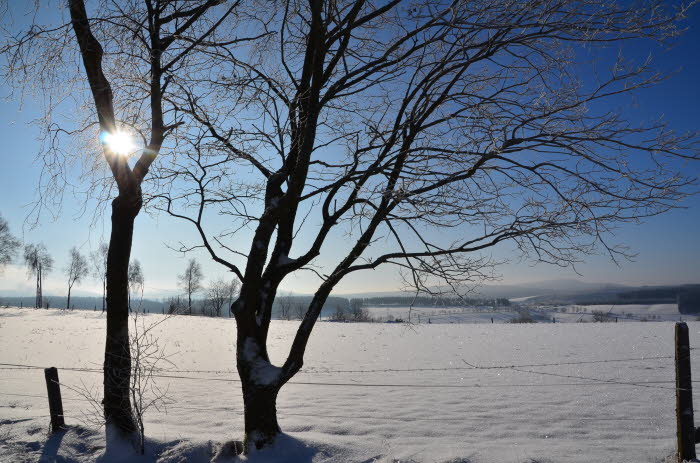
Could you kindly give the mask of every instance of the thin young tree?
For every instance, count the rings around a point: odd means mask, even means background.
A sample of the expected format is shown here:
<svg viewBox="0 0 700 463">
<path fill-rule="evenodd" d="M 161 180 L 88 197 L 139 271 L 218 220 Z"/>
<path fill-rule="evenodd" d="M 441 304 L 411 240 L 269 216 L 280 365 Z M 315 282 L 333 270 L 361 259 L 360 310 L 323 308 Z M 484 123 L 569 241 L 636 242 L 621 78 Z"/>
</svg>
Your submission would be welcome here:
<svg viewBox="0 0 700 463">
<path fill-rule="evenodd" d="M 84 0 L 67 0 L 59 13 L 51 2 L 4 2 L 0 28 L 4 40 L 0 48 L 3 59 L 2 75 L 22 94 L 35 89 L 44 113 L 34 122 L 42 130 L 43 150 L 38 154 L 44 168 L 36 207 L 37 217 L 45 207 L 60 208 L 62 193 L 70 181 L 67 174 L 75 166 L 82 166 L 81 178 L 85 203 L 97 198 L 102 204 L 111 200 L 111 228 L 106 277 L 107 322 L 104 369 L 104 405 L 108 449 L 120 441 L 137 442 L 136 424 L 132 415 L 129 392 L 130 364 L 128 310 L 128 273 L 135 219 L 143 207 L 142 187 L 154 162 L 161 153 L 177 148 L 176 133 L 182 121 L 178 112 L 171 103 L 173 91 L 186 87 L 191 95 L 198 94 L 192 76 L 211 75 L 213 58 L 208 51 L 220 45 L 219 29 L 231 30 L 239 19 L 236 13 L 240 1 L 203 0 L 199 2 L 147 0 L 95 1 L 86 7 Z M 247 37 L 227 37 L 223 44 L 229 49 L 237 42 L 245 42 Z"/>
<path fill-rule="evenodd" d="M 134 259 L 129 263 L 128 274 L 128 278 L 129 292 L 128 303 L 129 311 L 132 311 L 131 300 L 132 294 L 137 294 L 140 290 L 142 300 L 143 296 L 144 285 L 145 281 L 141 265 L 138 259 Z"/>
<path fill-rule="evenodd" d="M 187 266 L 182 274 L 178 276 L 178 284 L 182 290 L 186 293 L 188 300 L 188 313 L 192 315 L 192 296 L 201 290 L 204 277 L 200 264 L 193 258 L 188 260 Z"/>
<path fill-rule="evenodd" d="M 12 262 L 21 243 L 11 234 L 8 223 L 0 214 L 0 273 L 4 271 L 5 267 Z"/>
<path fill-rule="evenodd" d="M 237 366 L 243 390 L 246 452 L 270 444 L 279 432 L 276 404 L 278 391 L 302 368 L 307 342 L 329 294 L 345 277 L 393 265 L 413 288 L 429 293 L 458 289 L 489 277 L 492 271 L 489 249 L 505 245 L 514 255 L 563 266 L 575 265 L 585 255 L 602 252 L 617 260 L 629 256 L 627 249 L 609 241 L 616 225 L 667 212 L 691 192 L 697 177 L 689 168 L 698 157 L 697 134 L 675 134 L 661 122 L 639 123 L 618 109 L 623 97 L 659 83 L 665 77 L 648 62 L 624 59 L 627 43 L 663 42 L 676 36 L 686 10 L 659 1 L 627 2 L 589 0 L 515 1 L 285 0 L 263 25 L 276 33 L 273 39 L 254 43 L 243 54 L 218 48 L 216 54 L 231 70 L 224 79 L 209 79 L 211 98 L 198 98 L 183 88 L 176 96 L 178 109 L 202 128 L 190 138 L 188 154 L 157 172 L 157 178 L 174 186 L 154 199 L 161 209 L 192 224 L 201 240 L 182 249 L 202 248 L 241 279 L 242 288 L 232 308 L 237 322 Z M 273 304 L 282 281 L 303 270 L 319 282 L 283 364 L 276 368 L 269 360 L 267 345 Z M 253 237 L 243 245 L 235 229 L 251 227 Z M 209 217 L 218 212 L 229 221 L 219 230 Z M 620 48 L 618 59 L 606 59 L 603 47 Z M 596 64 L 587 57 L 602 55 Z"/>
<path fill-rule="evenodd" d="M 70 309 L 71 293 L 74 285 L 80 283 L 84 278 L 88 276 L 90 268 L 87 260 L 79 251 L 76 247 L 72 247 L 69 253 L 69 259 L 67 267 L 65 269 L 65 273 L 68 279 L 67 281 L 68 287 L 66 309 Z"/>
<path fill-rule="evenodd" d="M 92 269 L 93 276 L 101 282 L 102 286 L 102 312 L 104 313 L 106 306 L 107 275 L 107 262 L 109 247 L 106 243 L 100 243 L 98 249 L 90 254 L 90 256 L 92 263 Z"/>
<path fill-rule="evenodd" d="M 43 281 L 45 276 L 52 271 L 54 262 L 43 243 L 36 244 L 38 245 L 31 244 L 25 245 L 24 252 L 24 261 L 30 278 L 36 278 L 36 285 L 35 308 L 41 308 L 44 302 L 43 295 Z"/>
</svg>

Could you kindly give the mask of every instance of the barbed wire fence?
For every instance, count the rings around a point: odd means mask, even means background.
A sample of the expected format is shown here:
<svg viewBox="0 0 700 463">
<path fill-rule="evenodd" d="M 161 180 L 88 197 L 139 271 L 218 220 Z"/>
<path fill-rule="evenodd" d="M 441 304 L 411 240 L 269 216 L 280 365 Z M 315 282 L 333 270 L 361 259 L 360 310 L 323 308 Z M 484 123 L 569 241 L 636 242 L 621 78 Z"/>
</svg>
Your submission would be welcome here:
<svg viewBox="0 0 700 463">
<path fill-rule="evenodd" d="M 692 385 L 700 380 L 690 381 L 690 353 L 700 348 L 689 347 L 686 335 L 685 348 L 687 360 L 688 382 L 678 383 L 678 339 L 676 339 L 676 355 L 663 355 L 530 363 L 494 364 L 482 364 L 460 359 L 461 364 L 439 367 L 349 369 L 321 368 L 305 368 L 299 372 L 298 379 L 286 383 L 293 387 L 352 389 L 357 388 L 401 390 L 413 389 L 434 390 L 501 389 L 525 388 L 550 389 L 573 388 L 621 387 L 672 391 L 677 397 L 690 395 L 692 400 Z M 39 401 L 35 400 L 26 405 L 9 404 L 5 405 L 0 402 L 0 409 L 21 409 L 27 412 L 37 412 L 30 415 L 17 413 L 13 418 L 0 412 L 0 424 L 12 424 L 41 419 L 70 418 L 85 425 L 89 420 L 86 414 L 94 415 L 91 424 L 95 424 L 95 415 L 99 419 L 101 408 L 95 397 L 85 395 L 80 388 L 66 381 L 54 382 L 79 396 L 64 397 L 63 400 L 76 405 L 68 408 L 70 413 L 57 415 L 37 413 L 50 407 L 41 406 Z M 611 378 L 554 371 L 541 371 L 537 368 L 576 366 L 591 366 L 609 364 L 649 367 L 649 362 L 668 362 L 676 359 L 676 379 L 653 379 Z M 445 416 L 394 416 L 390 414 L 320 413 L 299 412 L 293 407 L 278 408 L 281 415 L 308 418 L 388 422 L 463 422 L 468 419 Z M 237 371 L 224 369 L 178 369 L 172 364 L 166 368 L 153 368 L 150 377 L 176 381 L 241 383 Z M 25 372 L 53 368 L 49 366 L 24 363 L 0 363 L 0 397 L 12 397 L 31 399 L 46 399 L 47 395 L 13 392 L 5 387 L 7 381 L 27 381 L 27 376 L 7 376 L 13 372 Z M 515 374 L 512 382 L 500 380 L 465 384 L 445 381 L 439 374 L 448 372 L 489 371 L 509 371 Z M 601 414 L 597 416 L 556 417 L 559 422 L 657 422 L 662 419 L 667 422 L 668 417 L 635 417 Z M 154 413 L 168 414 L 168 410 L 186 410 L 212 412 L 225 412 L 243 415 L 243 407 L 187 405 L 171 402 Z M 442 382 L 404 382 L 383 380 L 379 382 L 367 381 L 367 377 L 377 374 L 388 376 L 402 373 L 421 373 L 421 379 L 426 380 L 426 374 L 434 373 L 430 379 Z M 95 365 L 65 365 L 55 368 L 68 372 L 95 375 L 103 375 L 102 369 Z M 317 377 L 350 374 L 364 378 L 352 381 L 334 380 L 321 380 Z M 562 380 L 557 382 L 527 382 L 518 380 L 523 375 Z M 685 448 L 691 448 L 694 456 L 694 439 L 689 435 Z M 692 401 L 690 424 L 692 428 Z M 678 423 L 679 437 L 682 426 Z M 699 431 L 694 428 L 687 434 Z M 679 443 L 679 455 L 683 450 Z"/>
<path fill-rule="evenodd" d="M 417 368 L 338 369 L 320 368 L 309 368 L 299 371 L 300 375 L 364 374 L 387 373 L 415 373 L 484 370 L 506 370 L 526 374 L 567 379 L 572 381 L 551 383 L 501 382 L 470 384 L 455 384 L 439 383 L 435 384 L 396 382 L 295 381 L 291 381 L 286 384 L 310 387 L 363 388 L 458 389 L 485 388 L 520 388 L 525 387 L 540 388 L 624 386 L 671 390 L 676 391 L 675 380 L 624 380 L 538 371 L 531 368 L 544 367 L 569 366 L 604 364 L 636 364 L 653 361 L 672 360 L 675 356 L 659 356 L 631 357 L 592 360 L 494 365 L 481 365 L 462 360 L 464 366 Z M 151 375 L 155 378 L 184 381 L 240 383 L 240 379 L 226 375 L 237 376 L 237 372 L 232 370 L 190 369 L 181 369 L 170 368 L 157 370 Z M 7 371 L 42 370 L 48 367 L 32 364 L 10 363 L 0 363 L 0 370 Z M 206 411 L 220 411 L 243 412 L 231 407 L 189 407 L 177 405 L 170 405 L 165 409 L 188 409 Z M 59 366 L 58 370 L 96 374 L 102 374 L 102 369 L 85 366 Z M 44 395 L 5 392 L 0 388 L 0 396 L 35 398 L 45 398 Z M 347 418 L 391 420 L 396 418 L 389 417 L 337 415 L 341 418 Z M 624 421 L 647 420 L 642 418 L 633 418 L 615 417 L 610 419 Z M 445 418 L 405 418 L 405 420 L 416 420 L 439 421 Z M 88 402 L 88 398 L 66 397 L 66 401 Z M 331 417 L 327 415 L 285 413 L 289 415 Z M 64 382 L 60 383 L 70 389 L 75 389 Z M 4 376 L 3 379 L 16 379 Z M 595 420 L 598 418 L 587 418 L 587 420 Z M 692 382 L 699 383 L 700 379 Z"/>
</svg>

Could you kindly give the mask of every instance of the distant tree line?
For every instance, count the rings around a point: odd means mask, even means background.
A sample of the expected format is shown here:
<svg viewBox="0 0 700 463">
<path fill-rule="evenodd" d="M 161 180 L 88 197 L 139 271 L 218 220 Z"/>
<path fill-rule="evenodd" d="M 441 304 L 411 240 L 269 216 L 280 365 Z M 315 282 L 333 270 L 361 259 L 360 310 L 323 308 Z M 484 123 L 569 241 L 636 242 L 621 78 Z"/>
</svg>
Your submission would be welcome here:
<svg viewBox="0 0 700 463">
<path fill-rule="evenodd" d="M 480 306 L 503 307 L 510 307 L 511 303 L 507 298 L 476 298 L 454 297 L 441 297 L 421 296 L 417 297 L 409 296 L 380 296 L 382 297 L 354 298 L 350 300 L 350 304 L 360 304 L 361 307 L 382 306 L 402 306 L 425 307 L 469 307 Z"/>
</svg>

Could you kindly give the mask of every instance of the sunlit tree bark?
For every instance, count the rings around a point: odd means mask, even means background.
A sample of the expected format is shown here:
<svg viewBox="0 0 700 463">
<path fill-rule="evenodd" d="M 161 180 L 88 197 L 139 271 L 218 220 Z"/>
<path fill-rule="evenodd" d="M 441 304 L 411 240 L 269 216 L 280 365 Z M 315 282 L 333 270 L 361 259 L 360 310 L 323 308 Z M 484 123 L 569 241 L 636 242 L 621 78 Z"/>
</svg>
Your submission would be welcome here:
<svg viewBox="0 0 700 463">
<path fill-rule="evenodd" d="M 44 116 L 37 121 L 42 128 L 44 145 L 39 155 L 44 167 L 35 212 L 37 217 L 45 207 L 59 205 L 68 181 L 67 174 L 75 164 L 82 166 L 85 191 L 86 203 L 111 200 L 111 229 L 106 271 L 107 326 L 104 369 L 104 404 L 108 450 L 119 441 L 136 441 L 136 429 L 129 394 L 131 364 L 129 348 L 128 310 L 128 275 L 135 221 L 143 206 L 142 185 L 154 161 L 162 151 L 166 140 L 175 138 L 174 133 L 181 122 L 175 109 L 168 102 L 171 83 L 177 81 L 183 86 L 191 73 L 208 72 L 207 58 L 199 50 L 207 40 L 216 39 L 218 28 L 233 21 L 238 1 L 205 0 L 200 2 L 147 0 L 139 1 L 96 1 L 87 9 L 84 0 L 68 0 L 64 11 L 56 11 L 53 4 L 38 2 L 27 4 L 33 24 L 11 24 L 12 17 L 22 17 L 21 11 L 3 16 L 4 44 L 0 50 L 7 61 L 2 73 L 21 91 L 38 87 L 44 104 Z M 124 153 L 125 133 L 130 133 L 137 138 L 134 149 Z M 57 18 L 63 20 L 56 24 L 41 24 L 39 18 Z M 74 112 L 66 111 L 67 101 L 75 102 Z M 110 140 L 123 140 L 119 148 Z M 76 73 L 78 62 L 84 72 Z"/>
</svg>

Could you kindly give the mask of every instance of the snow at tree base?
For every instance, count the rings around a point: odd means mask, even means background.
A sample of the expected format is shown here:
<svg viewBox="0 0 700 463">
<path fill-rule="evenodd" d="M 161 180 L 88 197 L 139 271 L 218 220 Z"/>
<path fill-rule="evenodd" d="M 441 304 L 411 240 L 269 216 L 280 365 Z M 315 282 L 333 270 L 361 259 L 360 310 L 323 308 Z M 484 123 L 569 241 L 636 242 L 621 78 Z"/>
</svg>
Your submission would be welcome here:
<svg viewBox="0 0 700 463">
<path fill-rule="evenodd" d="M 673 323 L 447 324 L 321 323 L 312 336 L 303 369 L 279 395 L 278 410 L 283 434 L 272 447 L 240 459 L 251 462 L 437 462 L 441 463 L 624 462 L 669 462 L 675 448 L 675 403 L 673 361 Z M 145 457 L 136 458 L 116 449 L 104 456 L 104 431 L 90 424 L 95 416 L 89 402 L 75 390 L 101 391 L 105 317 L 98 312 L 0 308 L 0 425 L 0 462 L 66 461 L 81 462 L 104 461 L 185 462 L 233 461 L 225 449 L 243 438 L 242 398 L 235 366 L 234 320 L 213 318 L 172 316 L 155 329 L 174 366 L 157 373 L 156 383 L 167 390 L 168 406 L 146 413 L 146 431 L 149 441 Z M 50 437 L 44 371 L 7 365 L 57 366 L 62 388 L 65 419 L 70 431 Z M 287 351 L 298 322 L 274 320 L 270 329 L 271 360 L 278 366 Z M 691 347 L 700 345 L 700 323 L 689 321 Z M 163 315 L 143 315 L 146 324 L 158 321 Z M 691 350 L 693 365 L 699 365 L 698 350 Z"/>
</svg>

